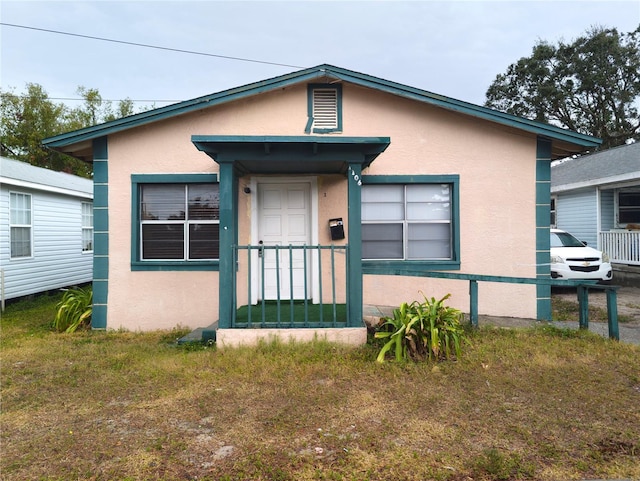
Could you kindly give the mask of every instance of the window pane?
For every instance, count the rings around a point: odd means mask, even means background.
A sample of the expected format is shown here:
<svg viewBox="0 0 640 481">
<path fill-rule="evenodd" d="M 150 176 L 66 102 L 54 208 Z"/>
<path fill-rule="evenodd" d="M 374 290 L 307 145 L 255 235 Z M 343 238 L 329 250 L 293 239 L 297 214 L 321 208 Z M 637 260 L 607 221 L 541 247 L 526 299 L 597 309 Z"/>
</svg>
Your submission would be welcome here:
<svg viewBox="0 0 640 481">
<path fill-rule="evenodd" d="M 625 206 L 629 206 L 640 207 L 640 192 L 619 192 L 619 204 L 621 207 Z"/>
<path fill-rule="evenodd" d="M 144 220 L 184 220 L 186 208 L 185 205 L 185 186 L 172 184 L 149 184 L 141 187 L 141 218 Z"/>
<path fill-rule="evenodd" d="M 93 230 L 91 229 L 83 229 L 82 232 L 82 250 L 83 252 L 92 251 L 93 249 Z"/>
<path fill-rule="evenodd" d="M 219 259 L 219 224 L 191 224 L 189 227 L 189 259 Z"/>
<path fill-rule="evenodd" d="M 184 224 L 142 224 L 142 259 L 184 259 Z"/>
<path fill-rule="evenodd" d="M 451 257 L 450 224 L 409 224 L 408 229 L 408 259 L 448 259 Z"/>
<path fill-rule="evenodd" d="M 10 198 L 10 224 L 31 225 L 31 194 L 11 193 Z"/>
<path fill-rule="evenodd" d="M 640 223 L 640 208 L 636 209 L 626 209 L 624 210 L 620 209 L 619 218 L 619 223 Z"/>
<path fill-rule="evenodd" d="M 364 224 L 362 227 L 362 257 L 365 259 L 403 259 L 403 243 L 402 224 Z"/>
<path fill-rule="evenodd" d="M 189 220 L 219 220 L 219 185 L 196 184 L 188 186 Z"/>
<path fill-rule="evenodd" d="M 31 245 L 30 241 L 31 233 L 31 228 L 27 227 L 11 227 L 11 240 L 10 245 L 11 252 L 10 254 L 12 258 L 21 257 L 31 257 Z"/>
<path fill-rule="evenodd" d="M 409 185 L 406 187 L 407 203 L 407 220 L 450 220 L 451 216 L 450 211 L 451 207 L 450 200 L 450 189 L 448 184 L 436 184 L 432 185 Z"/>
<path fill-rule="evenodd" d="M 82 203 L 82 227 L 93 227 L 93 214 L 92 205 L 89 203 Z"/>
<path fill-rule="evenodd" d="M 403 186 L 399 185 L 366 185 L 362 187 L 362 221 L 389 220 L 404 220 L 404 197 Z"/>
</svg>

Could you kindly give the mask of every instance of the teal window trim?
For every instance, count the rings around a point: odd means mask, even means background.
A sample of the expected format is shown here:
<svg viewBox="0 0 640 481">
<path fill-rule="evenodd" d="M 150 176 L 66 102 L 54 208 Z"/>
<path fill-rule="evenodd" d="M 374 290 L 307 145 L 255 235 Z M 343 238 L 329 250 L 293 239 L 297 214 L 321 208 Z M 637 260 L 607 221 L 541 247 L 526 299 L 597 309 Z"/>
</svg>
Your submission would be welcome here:
<svg viewBox="0 0 640 481">
<path fill-rule="evenodd" d="M 140 218 L 139 214 L 140 192 L 139 186 L 145 184 L 158 184 L 165 183 L 169 184 L 210 183 L 218 183 L 218 175 L 214 173 L 208 174 L 131 174 L 131 269 L 135 271 L 219 271 L 219 260 L 212 261 L 192 260 L 168 261 L 142 261 L 140 250 Z"/>
<path fill-rule="evenodd" d="M 460 176 L 456 174 L 448 174 L 444 175 L 398 175 L 362 176 L 363 185 L 380 184 L 447 184 L 451 185 L 452 218 L 451 223 L 452 247 L 452 258 L 444 260 L 362 260 L 363 274 L 394 275 L 420 276 L 422 272 L 430 270 L 459 270 L 461 265 L 460 248 L 460 231 L 459 192 Z"/>
<path fill-rule="evenodd" d="M 305 133 L 310 134 L 310 133 L 323 134 L 337 132 L 342 132 L 343 128 L 342 117 L 342 84 L 324 84 L 313 83 L 308 84 L 307 95 L 308 120 L 305 129 Z M 330 89 L 336 91 L 337 110 L 336 114 L 337 116 L 336 120 L 337 124 L 335 128 L 314 128 L 313 126 L 315 121 L 314 116 L 314 92 L 320 89 Z"/>
</svg>

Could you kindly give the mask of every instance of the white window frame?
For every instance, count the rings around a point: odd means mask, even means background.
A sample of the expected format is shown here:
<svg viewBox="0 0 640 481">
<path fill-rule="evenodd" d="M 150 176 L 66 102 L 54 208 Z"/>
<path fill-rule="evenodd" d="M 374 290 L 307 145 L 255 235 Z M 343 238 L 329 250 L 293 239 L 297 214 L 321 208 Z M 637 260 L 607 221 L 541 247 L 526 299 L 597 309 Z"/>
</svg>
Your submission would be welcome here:
<svg viewBox="0 0 640 481">
<path fill-rule="evenodd" d="M 10 253 L 10 260 L 30 259 L 34 257 L 33 246 L 33 198 L 31 194 L 20 192 L 10 192 L 9 211 Z M 14 255 L 13 245 L 14 229 L 28 229 L 29 235 L 29 255 Z M 14 213 L 19 211 L 28 213 L 28 223 L 17 222 Z M 28 206 L 24 208 L 19 209 L 14 204 L 14 199 L 17 199 L 18 197 L 28 199 Z"/>
<path fill-rule="evenodd" d="M 82 253 L 92 253 L 94 249 L 94 242 L 93 237 L 94 227 L 93 204 L 90 202 L 81 202 L 81 225 L 82 247 Z"/>
</svg>

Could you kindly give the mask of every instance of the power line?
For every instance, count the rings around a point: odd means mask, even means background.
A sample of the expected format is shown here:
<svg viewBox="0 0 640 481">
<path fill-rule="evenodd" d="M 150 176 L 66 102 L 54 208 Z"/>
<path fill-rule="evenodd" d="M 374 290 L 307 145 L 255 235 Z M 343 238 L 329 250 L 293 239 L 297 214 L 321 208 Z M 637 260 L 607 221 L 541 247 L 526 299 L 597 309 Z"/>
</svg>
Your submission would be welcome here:
<svg viewBox="0 0 640 481">
<path fill-rule="evenodd" d="M 158 46 L 106 38 L 66 32 L 22 25 L 0 22 L 0 25 L 57 34 L 108 42 L 155 49 L 210 57 L 247 62 L 294 68 L 304 68 L 304 67 L 286 64 L 258 60 L 239 57 L 221 55 L 202 52 Z"/>
</svg>

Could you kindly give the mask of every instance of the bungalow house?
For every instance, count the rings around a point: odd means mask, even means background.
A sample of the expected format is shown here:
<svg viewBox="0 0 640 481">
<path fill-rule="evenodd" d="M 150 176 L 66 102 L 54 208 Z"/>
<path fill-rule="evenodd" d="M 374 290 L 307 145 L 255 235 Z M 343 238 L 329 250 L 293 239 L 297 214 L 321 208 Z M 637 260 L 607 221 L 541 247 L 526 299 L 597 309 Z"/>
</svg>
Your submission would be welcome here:
<svg viewBox="0 0 640 481">
<path fill-rule="evenodd" d="M 596 138 L 511 115 L 331 65 L 321 65 L 46 139 L 47 147 L 93 163 L 95 203 L 94 328 L 150 329 L 217 324 L 218 343 L 233 343 L 277 333 L 287 337 L 320 334 L 345 341 L 364 342 L 363 306 L 396 306 L 404 301 L 452 294 L 450 305 L 466 310 L 469 297 L 467 282 L 426 277 L 428 271 L 549 278 L 550 161 L 598 146 Z M 547 319 L 551 315 L 549 286 L 483 282 L 478 305 L 481 314 Z M 276 320 L 265 320 L 265 311 L 276 306 Z M 320 319 L 306 315 L 320 306 Z M 294 302 L 303 314 L 293 314 Z"/>
<path fill-rule="evenodd" d="M 614 266 L 614 278 L 621 279 L 617 274 L 636 271 L 640 268 L 640 143 L 632 143 L 565 161 L 551 167 L 552 214 L 551 219 L 552 226 L 568 231 L 589 244 L 608 253 Z"/>
<path fill-rule="evenodd" d="M 55 289 L 91 282 L 93 265 L 93 219 L 92 210 L 93 184 L 91 180 L 60 172 L 56 172 L 0 156 L 0 289 L 2 304 L 7 300 Z"/>
</svg>

